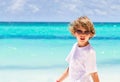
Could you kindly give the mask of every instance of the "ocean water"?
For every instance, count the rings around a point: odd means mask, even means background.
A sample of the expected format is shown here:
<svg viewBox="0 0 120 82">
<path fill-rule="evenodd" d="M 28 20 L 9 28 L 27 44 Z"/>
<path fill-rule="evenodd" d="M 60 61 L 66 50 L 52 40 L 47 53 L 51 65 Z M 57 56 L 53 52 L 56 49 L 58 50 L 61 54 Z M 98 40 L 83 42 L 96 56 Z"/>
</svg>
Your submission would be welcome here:
<svg viewBox="0 0 120 82">
<path fill-rule="evenodd" d="M 37 70 L 36 75 L 34 76 L 32 75 L 33 74 L 34 74 L 33 71 L 29 71 L 32 73 L 28 79 L 33 78 L 32 80 L 27 80 L 24 82 L 38 82 L 34 80 L 33 81 L 35 76 L 39 78 L 43 80 L 43 76 L 40 75 L 44 73 L 39 70 L 44 70 L 46 75 L 47 74 L 45 70 L 53 73 L 55 69 L 62 69 L 66 68 L 67 66 L 65 59 L 72 47 L 72 46 L 76 41 L 76 40 L 70 33 L 68 28 L 70 23 L 66 22 L 0 22 L 0 70 L 2 74 L 0 79 L 2 78 L 1 82 L 19 82 L 25 80 L 25 78 L 21 80 L 19 79 L 23 78 L 21 74 L 24 74 L 24 71 L 22 71 L 23 73 L 21 73 L 21 70 Z M 120 47 L 119 49 L 120 43 L 120 23 L 111 23 L 113 22 L 104 23 L 96 22 L 94 24 L 96 31 L 96 36 L 90 40 L 91 45 L 93 46 L 96 51 L 97 59 L 97 64 L 99 69 L 106 67 L 109 67 L 120 66 Z M 45 76 L 43 81 L 41 82 L 53 82 L 53 77 L 51 80 L 50 76 L 47 80 L 45 80 Z M 10 77 L 10 75 L 11 73 L 15 74 Z M 16 75 L 16 79 L 12 77 Z M 9 79 L 5 80 L 6 76 Z M 25 72 L 29 75 L 28 71 Z M 59 70 L 58 74 L 59 72 L 60 74 L 61 70 Z M 21 76 L 17 77 L 17 74 Z M 12 80 L 10 81 L 10 78 L 12 78 Z"/>
</svg>

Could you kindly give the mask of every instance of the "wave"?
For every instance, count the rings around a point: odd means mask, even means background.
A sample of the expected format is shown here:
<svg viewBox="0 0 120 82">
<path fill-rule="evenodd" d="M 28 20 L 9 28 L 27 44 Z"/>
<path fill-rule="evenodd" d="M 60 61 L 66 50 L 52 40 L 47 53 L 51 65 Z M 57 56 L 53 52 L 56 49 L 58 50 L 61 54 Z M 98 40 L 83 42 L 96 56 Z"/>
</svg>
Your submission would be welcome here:
<svg viewBox="0 0 120 82">
<path fill-rule="evenodd" d="M 112 59 L 110 60 L 106 60 L 98 61 L 98 66 L 115 66 L 120 65 L 120 59 Z"/>
<path fill-rule="evenodd" d="M 56 64 L 58 65 L 53 65 L 47 66 L 49 65 L 39 66 L 41 65 L 35 66 L 25 66 L 17 65 L 18 66 L 14 65 L 16 66 L 12 65 L 4 66 L 0 66 L 0 70 L 36 70 L 47 69 L 51 69 L 62 68 L 66 68 L 66 65 L 64 64 Z M 102 61 L 98 61 L 98 64 L 96 65 L 101 66 L 105 66 L 103 67 L 108 66 L 115 66 L 120 65 L 120 59 L 111 59 L 113 60 Z"/>
<path fill-rule="evenodd" d="M 31 70 L 35 70 L 39 69 L 37 70 L 42 69 L 47 69 L 60 68 L 64 68 L 66 66 L 64 65 L 52 65 L 50 66 L 0 66 L 0 70 L 9 70 L 7 69 L 11 70 L 9 69 L 13 70 L 11 69 L 15 70 L 14 69 L 22 70 L 26 69 L 29 70 L 27 69 Z"/>
</svg>

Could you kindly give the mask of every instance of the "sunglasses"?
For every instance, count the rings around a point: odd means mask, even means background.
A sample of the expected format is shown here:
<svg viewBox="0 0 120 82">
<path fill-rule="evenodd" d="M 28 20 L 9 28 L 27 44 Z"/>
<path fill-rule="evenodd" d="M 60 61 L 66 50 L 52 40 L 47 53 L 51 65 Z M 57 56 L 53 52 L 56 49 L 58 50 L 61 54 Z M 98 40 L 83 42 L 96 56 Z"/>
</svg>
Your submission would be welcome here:
<svg viewBox="0 0 120 82">
<path fill-rule="evenodd" d="M 86 31 L 76 30 L 76 33 L 79 34 L 86 34 L 86 35 L 90 34 L 90 31 Z"/>
</svg>

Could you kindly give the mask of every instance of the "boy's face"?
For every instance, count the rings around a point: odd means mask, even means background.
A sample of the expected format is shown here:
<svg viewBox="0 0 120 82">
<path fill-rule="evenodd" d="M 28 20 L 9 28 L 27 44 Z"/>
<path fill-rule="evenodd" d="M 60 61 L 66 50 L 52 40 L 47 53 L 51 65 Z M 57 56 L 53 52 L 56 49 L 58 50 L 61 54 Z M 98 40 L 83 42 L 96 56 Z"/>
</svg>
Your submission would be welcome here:
<svg viewBox="0 0 120 82">
<path fill-rule="evenodd" d="M 89 31 L 82 27 L 78 28 L 75 32 L 75 36 L 79 44 L 79 45 L 84 46 L 88 43 L 88 41 L 91 36 L 90 31 Z"/>
</svg>

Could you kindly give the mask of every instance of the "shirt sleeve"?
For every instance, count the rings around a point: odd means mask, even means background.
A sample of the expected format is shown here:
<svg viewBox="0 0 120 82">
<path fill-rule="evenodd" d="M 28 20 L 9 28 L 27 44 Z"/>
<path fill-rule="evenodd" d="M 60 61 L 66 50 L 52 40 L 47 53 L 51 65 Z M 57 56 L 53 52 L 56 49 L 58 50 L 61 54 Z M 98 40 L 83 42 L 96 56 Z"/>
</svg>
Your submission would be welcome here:
<svg viewBox="0 0 120 82">
<path fill-rule="evenodd" d="M 71 57 L 70 53 L 66 58 L 65 60 L 69 63 L 70 61 L 70 55 Z"/>
<path fill-rule="evenodd" d="M 65 60 L 69 63 L 71 59 L 76 48 L 77 43 L 75 43 L 72 48 L 69 54 L 68 55 Z"/>
<path fill-rule="evenodd" d="M 87 73 L 92 73 L 97 72 L 96 59 L 96 55 L 95 51 L 92 51 L 90 55 L 89 53 L 89 55 L 86 62 L 86 69 Z"/>
<path fill-rule="evenodd" d="M 71 59 L 73 51 L 73 47 L 70 52 L 66 58 L 65 60 L 69 63 Z"/>
</svg>

